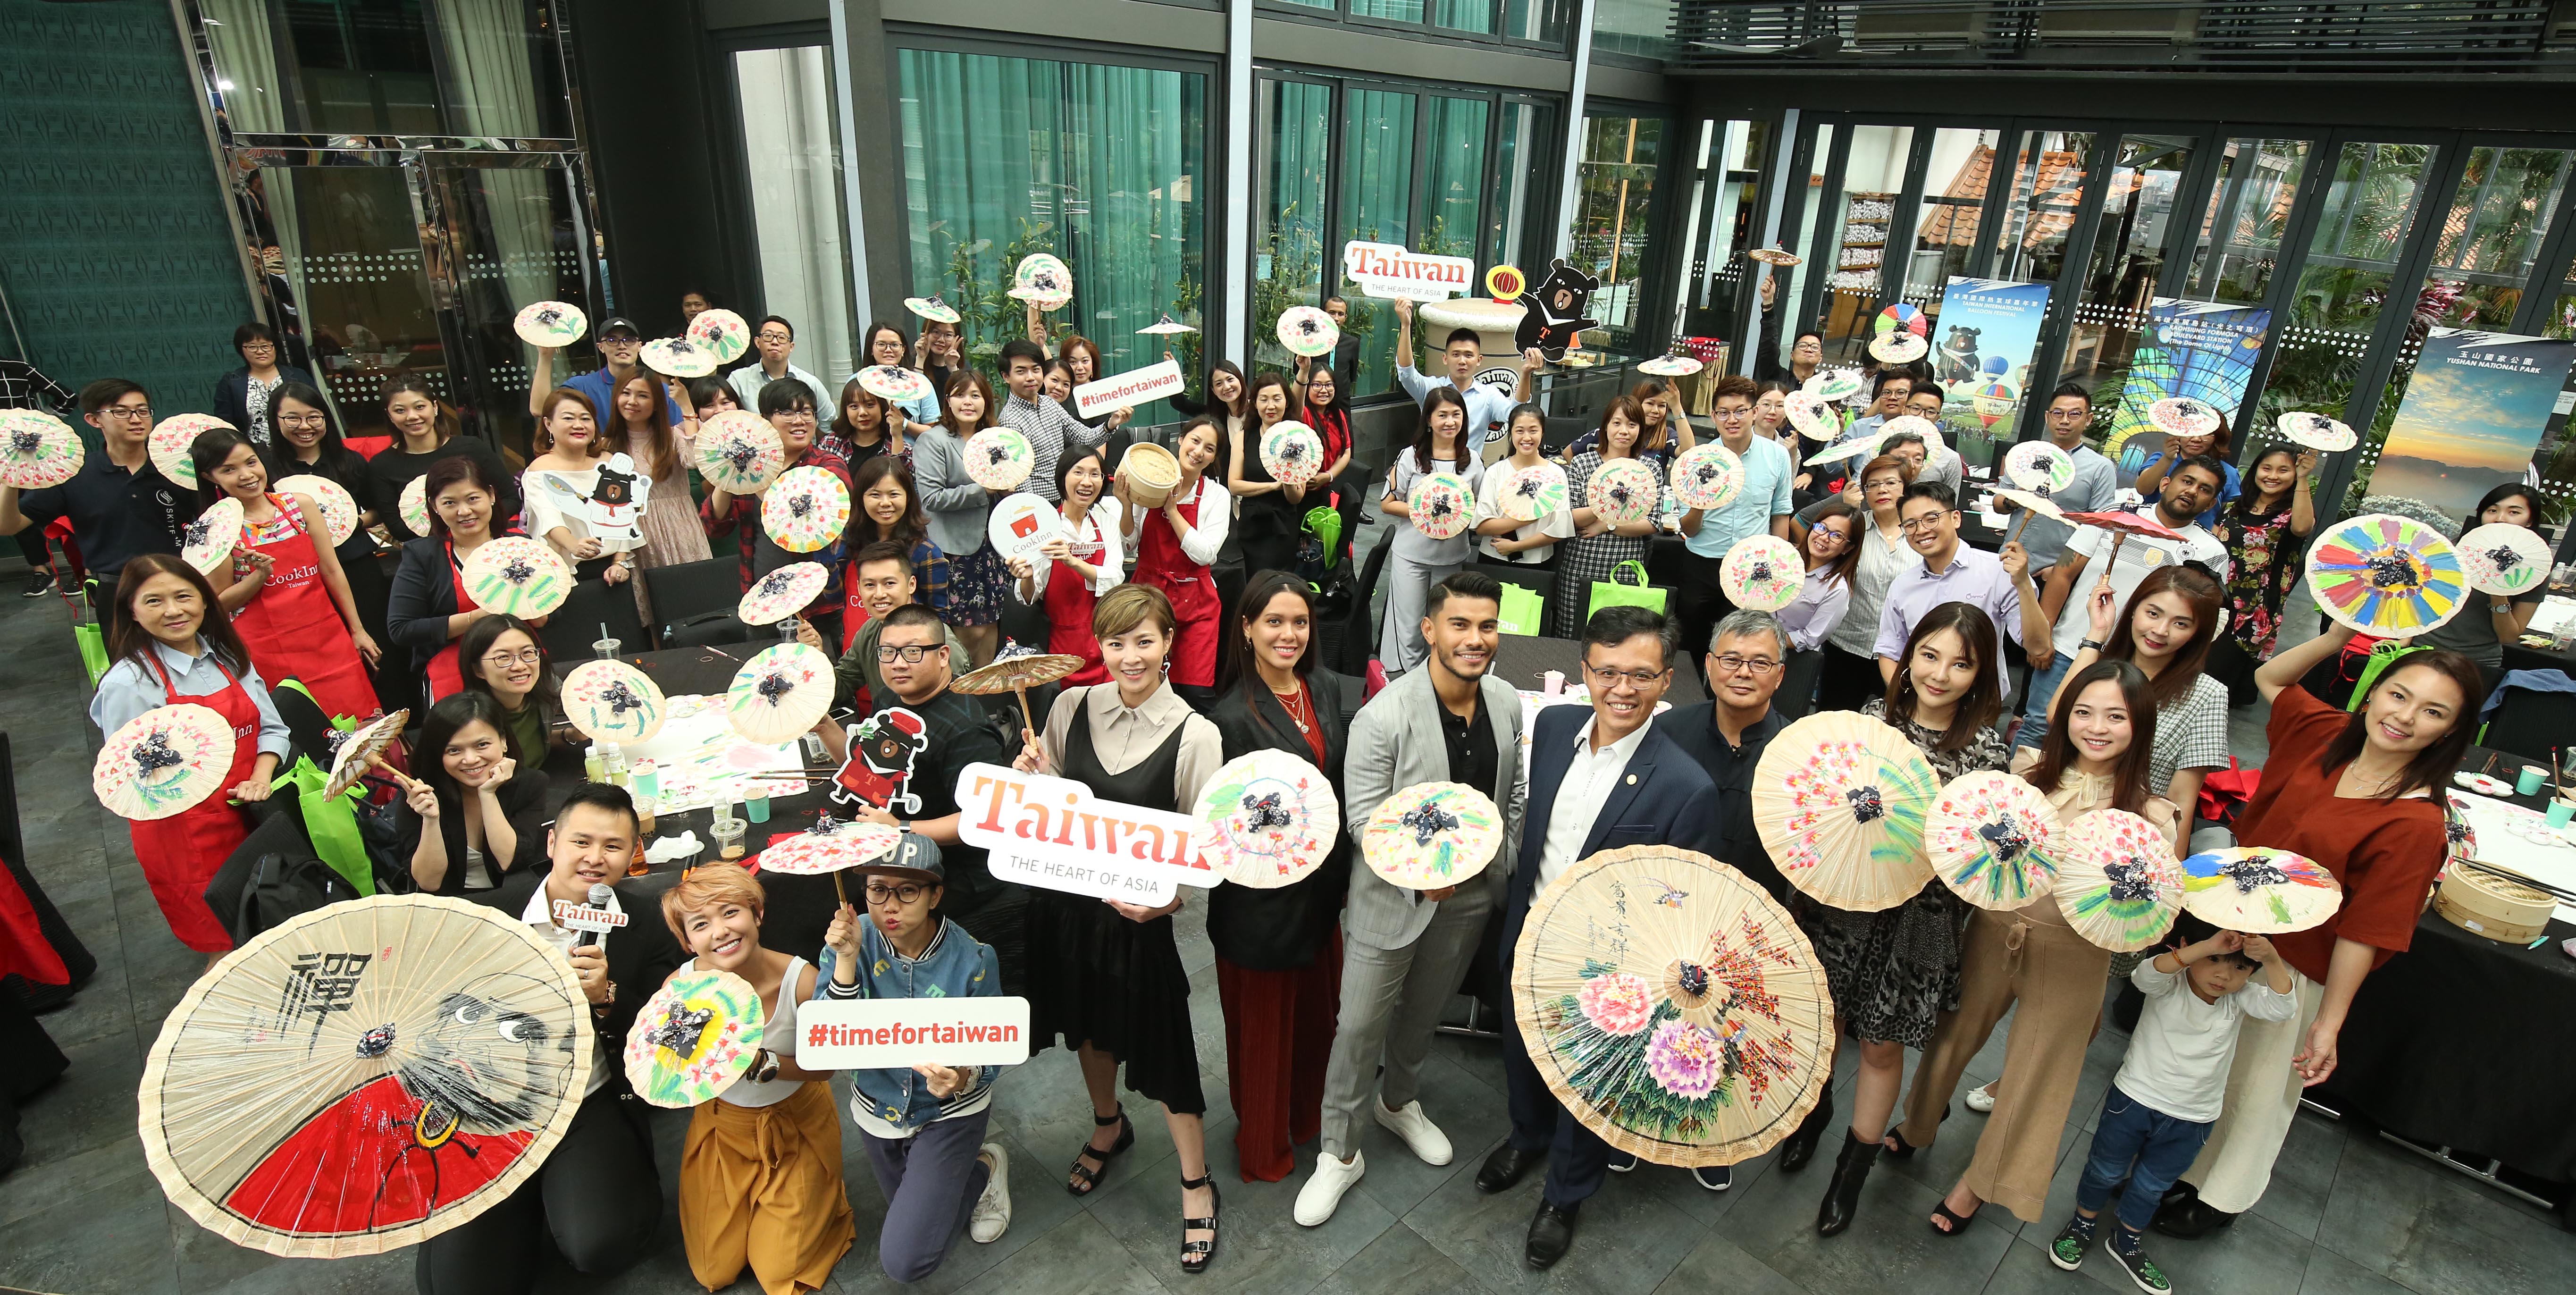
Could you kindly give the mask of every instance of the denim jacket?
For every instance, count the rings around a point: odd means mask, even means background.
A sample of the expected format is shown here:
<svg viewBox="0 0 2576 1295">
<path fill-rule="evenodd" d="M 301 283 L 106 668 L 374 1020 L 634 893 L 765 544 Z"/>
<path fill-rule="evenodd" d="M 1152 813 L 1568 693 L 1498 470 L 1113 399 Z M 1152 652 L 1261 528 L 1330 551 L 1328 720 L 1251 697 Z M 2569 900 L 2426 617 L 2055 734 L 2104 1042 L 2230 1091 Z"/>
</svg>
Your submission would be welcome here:
<svg viewBox="0 0 2576 1295">
<path fill-rule="evenodd" d="M 844 989 L 834 983 L 835 952 L 827 947 L 819 954 L 816 999 L 905 998 L 1000 995 L 997 954 L 953 922 L 943 919 L 941 929 L 918 960 L 902 957 L 871 921 L 862 931 L 862 951 L 868 963 L 855 986 Z M 910 1068 L 865 1069 L 848 1072 L 852 1081 L 851 1115 L 862 1130 L 881 1137 L 889 1126 L 904 1137 L 937 1120 L 970 1114 L 988 1104 L 1001 1067 L 981 1067 L 971 1083 L 943 1100 L 933 1095 L 925 1078 Z"/>
</svg>

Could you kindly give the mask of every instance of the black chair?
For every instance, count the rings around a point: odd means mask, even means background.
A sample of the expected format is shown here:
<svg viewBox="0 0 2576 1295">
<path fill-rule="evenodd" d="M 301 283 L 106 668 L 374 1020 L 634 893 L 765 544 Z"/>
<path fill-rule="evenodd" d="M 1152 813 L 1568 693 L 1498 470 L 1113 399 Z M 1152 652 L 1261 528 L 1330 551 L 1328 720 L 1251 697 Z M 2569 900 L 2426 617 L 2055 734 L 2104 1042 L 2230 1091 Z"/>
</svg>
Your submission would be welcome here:
<svg viewBox="0 0 2576 1295">
<path fill-rule="evenodd" d="M 2545 763 L 2553 761 L 2576 730 L 2576 694 L 2538 691 L 2520 687 L 2506 686 L 2480 737 L 2481 746 Z"/>
<path fill-rule="evenodd" d="M 1391 543 L 1383 542 L 1376 545 L 1365 562 L 1350 612 L 1344 622 L 1338 656 L 1331 664 L 1331 668 L 1356 678 L 1363 678 L 1378 641 L 1374 611 L 1375 597 L 1392 547 Z"/>
<path fill-rule="evenodd" d="M 730 615 L 743 596 L 738 558 L 729 555 L 702 561 L 647 569 L 641 572 L 663 641 L 668 642 L 674 627 L 718 610 Z"/>
<path fill-rule="evenodd" d="M 1542 453 L 1547 456 L 1556 456 L 1584 433 L 1595 429 L 1590 421 L 1579 417 L 1566 417 L 1543 415 Z"/>
<path fill-rule="evenodd" d="M 743 622 L 729 610 L 702 612 L 688 621 L 664 625 L 663 646 L 669 648 L 748 643 L 764 631 Z"/>
<path fill-rule="evenodd" d="M 649 651 L 651 646 L 630 590 L 598 580 L 581 581 L 562 605 L 551 614 L 541 632 L 547 652 L 558 661 L 577 662 L 591 658 L 593 644 L 604 626 L 608 636 L 619 640 L 627 652 Z"/>
</svg>

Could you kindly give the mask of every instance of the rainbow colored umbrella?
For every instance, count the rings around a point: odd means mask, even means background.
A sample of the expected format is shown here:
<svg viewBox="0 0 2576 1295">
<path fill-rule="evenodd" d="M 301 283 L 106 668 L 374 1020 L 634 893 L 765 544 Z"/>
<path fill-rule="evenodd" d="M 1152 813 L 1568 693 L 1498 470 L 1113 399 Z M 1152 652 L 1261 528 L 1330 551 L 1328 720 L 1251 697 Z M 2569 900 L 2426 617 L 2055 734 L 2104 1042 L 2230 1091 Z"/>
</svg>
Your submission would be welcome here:
<svg viewBox="0 0 2576 1295">
<path fill-rule="evenodd" d="M 2439 533 L 2419 522 L 2392 514 L 2368 514 L 2350 518 L 2324 530 L 2310 547 L 2305 576 L 2321 612 L 2363 634 L 2384 637 L 2419 634 L 2449 621 L 2464 604 L 2471 583 L 2458 552 Z"/>
</svg>

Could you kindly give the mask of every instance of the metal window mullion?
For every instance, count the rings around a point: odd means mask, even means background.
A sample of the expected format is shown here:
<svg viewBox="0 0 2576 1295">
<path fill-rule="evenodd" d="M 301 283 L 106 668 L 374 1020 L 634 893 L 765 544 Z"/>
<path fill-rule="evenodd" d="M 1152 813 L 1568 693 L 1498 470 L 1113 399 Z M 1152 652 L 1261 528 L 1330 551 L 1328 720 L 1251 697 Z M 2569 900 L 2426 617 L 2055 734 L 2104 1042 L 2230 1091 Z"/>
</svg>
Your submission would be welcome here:
<svg viewBox="0 0 2576 1295">
<path fill-rule="evenodd" d="M 2195 145 L 2194 163 L 2185 176 L 2176 196 L 2175 210 L 2178 217 L 2168 232 L 2165 264 L 2152 295 L 2178 299 L 2186 296 L 2199 231 L 2208 218 L 2208 206 L 2229 137 L 2226 124 L 2213 124 Z"/>
<path fill-rule="evenodd" d="M 1933 142 L 1937 136 L 1938 126 L 1920 125 L 1912 127 L 1907 165 L 1882 248 L 1881 276 L 1883 290 L 1889 287 L 1891 267 L 1894 273 L 1892 290 L 1883 291 L 1883 299 L 1890 304 L 1903 300 L 1909 281 Z"/>
<path fill-rule="evenodd" d="M 1853 128 L 1849 118 L 1838 118 L 1828 123 L 1835 128 L 1833 141 L 1828 152 L 1823 184 L 1817 188 L 1817 229 L 1807 232 L 1811 270 L 1800 299 L 1801 319 L 1820 329 L 1824 326 L 1821 310 L 1826 287 L 1838 266 L 1837 251 L 1844 207 L 1843 174 L 1847 166 Z"/>
<path fill-rule="evenodd" d="M 2433 182 L 2409 217 L 2408 239 L 2399 256 L 2373 336 L 2347 405 L 2344 420 L 2367 440 L 2370 425 L 2394 369 L 2413 315 L 2413 304 L 2423 288 L 2449 210 L 2462 182 L 2468 151 L 2456 135 L 2434 144 Z M 2340 455 L 2330 472 L 2326 497 L 2339 502 L 2350 486 L 2360 456 Z"/>
<path fill-rule="evenodd" d="M 2509 331 L 2521 335 L 2537 335 L 2544 325 L 2558 295 L 2572 290 L 2568 284 L 2568 261 L 2576 255 L 2576 180 L 2561 186 L 2560 201 L 2511 323 Z M 2571 157 L 2570 166 L 2576 166 L 2576 157 Z"/>
<path fill-rule="evenodd" d="M 2109 179 L 2118 164 L 2122 136 L 2116 131 L 2108 133 L 2109 149 L 2101 150 L 2089 165 L 2057 279 L 2051 286 L 2049 304 L 2036 345 L 2032 379 L 2024 393 L 2052 390 L 2062 369 L 2065 349 L 2071 335 L 2072 318 L 2083 295 Z M 2024 398 L 2013 440 L 2027 439 L 2039 430 L 2043 403 Z M 2035 152 L 2033 162 L 2034 212 L 2040 159 Z M 2067 286 L 2071 267 L 2074 279 L 2071 291 L 2059 291 Z M 2097 142 L 2105 137 L 2102 132 L 2094 132 Z"/>
</svg>

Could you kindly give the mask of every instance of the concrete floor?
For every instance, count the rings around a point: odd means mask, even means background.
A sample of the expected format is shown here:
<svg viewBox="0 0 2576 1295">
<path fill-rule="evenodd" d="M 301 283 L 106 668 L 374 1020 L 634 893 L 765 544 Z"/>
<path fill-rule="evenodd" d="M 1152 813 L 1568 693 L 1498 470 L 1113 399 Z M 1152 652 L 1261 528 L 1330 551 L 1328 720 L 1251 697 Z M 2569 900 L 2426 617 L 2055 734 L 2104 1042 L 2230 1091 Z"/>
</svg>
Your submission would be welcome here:
<svg viewBox="0 0 2576 1295">
<path fill-rule="evenodd" d="M 925 1287 L 940 1291 L 1377 1293 L 1551 1290 L 1597 1295 L 1693 1292 L 2029 1292 L 2122 1287 L 2121 1271 L 2098 1257 L 2076 1275 L 2050 1268 L 2042 1249 L 2067 1211 L 2088 1130 L 2126 1041 L 2109 1029 L 2092 1045 L 2046 1220 L 2026 1226 L 1988 1206 L 1962 1238 L 1937 1238 L 1923 1219 L 1971 1154 L 1980 1117 L 1961 1112 L 1949 1137 L 1910 1161 L 1881 1163 L 1851 1231 L 1827 1241 L 1812 1231 L 1827 1166 L 1781 1175 L 1767 1156 L 1739 1167 L 1732 1192 L 1708 1194 L 1681 1172 L 1650 1167 L 1616 1178 L 1585 1208 L 1572 1254 L 1550 1273 L 1530 1273 L 1519 1260 L 1537 1179 L 1497 1198 L 1476 1193 L 1473 1170 L 1506 1129 L 1501 1069 L 1493 1042 L 1445 1037 L 1435 1043 L 1424 1103 L 1459 1148 L 1451 1166 L 1426 1167 L 1373 1125 L 1364 1140 L 1369 1172 L 1327 1227 L 1304 1230 L 1288 1218 L 1297 1185 L 1238 1183 L 1211 951 L 1195 906 L 1181 920 L 1210 1111 L 1209 1142 L 1224 1194 L 1223 1247 L 1210 1274 L 1188 1279 L 1177 1270 L 1178 1176 L 1169 1138 L 1146 1104 L 1129 1097 L 1140 1139 L 1091 1198 L 1077 1202 L 1057 1185 L 1089 1122 L 1071 1057 L 1044 1052 L 1003 1082 L 992 1127 L 1012 1156 L 1017 1214 L 1007 1235 L 988 1247 L 964 1242 Z M 98 737 L 84 725 L 78 667 L 59 602 L 0 605 L 0 721 L 15 743 L 23 822 L 35 872 L 102 964 L 94 981 L 43 1022 L 73 1061 L 66 1079 L 26 1107 L 27 1160 L 0 1183 L 0 1285 L 50 1292 L 395 1292 L 411 1288 L 409 1253 L 331 1262 L 276 1259 L 217 1240 L 167 1203 L 145 1164 L 134 1127 L 143 1055 L 200 964 L 166 932 L 119 825 L 92 800 L 84 783 Z M 2576 1240 L 2543 1215 L 2373 1137 L 2303 1115 L 2266 1199 L 2236 1227 L 2207 1241 L 2150 1243 L 2180 1290 L 2267 1295 L 2508 1295 L 2576 1290 Z M 550 1272 L 545 1291 L 692 1292 L 674 1215 L 636 1268 L 611 1281 Z M 834 1274 L 836 1291 L 890 1288 L 874 1258 L 882 1201 L 853 1136 L 844 1157 L 862 1240 Z M 658 1125 L 665 1196 L 673 1194 L 684 1115 L 666 1112 Z M 2237 748 L 2251 763 L 2262 752 L 2260 727 L 2240 716 Z M 2000 1068 L 2002 1032 L 1968 1071 L 1980 1083 Z M 1836 1080 L 1838 1106 L 1848 1109 L 1848 1068 Z"/>
</svg>

